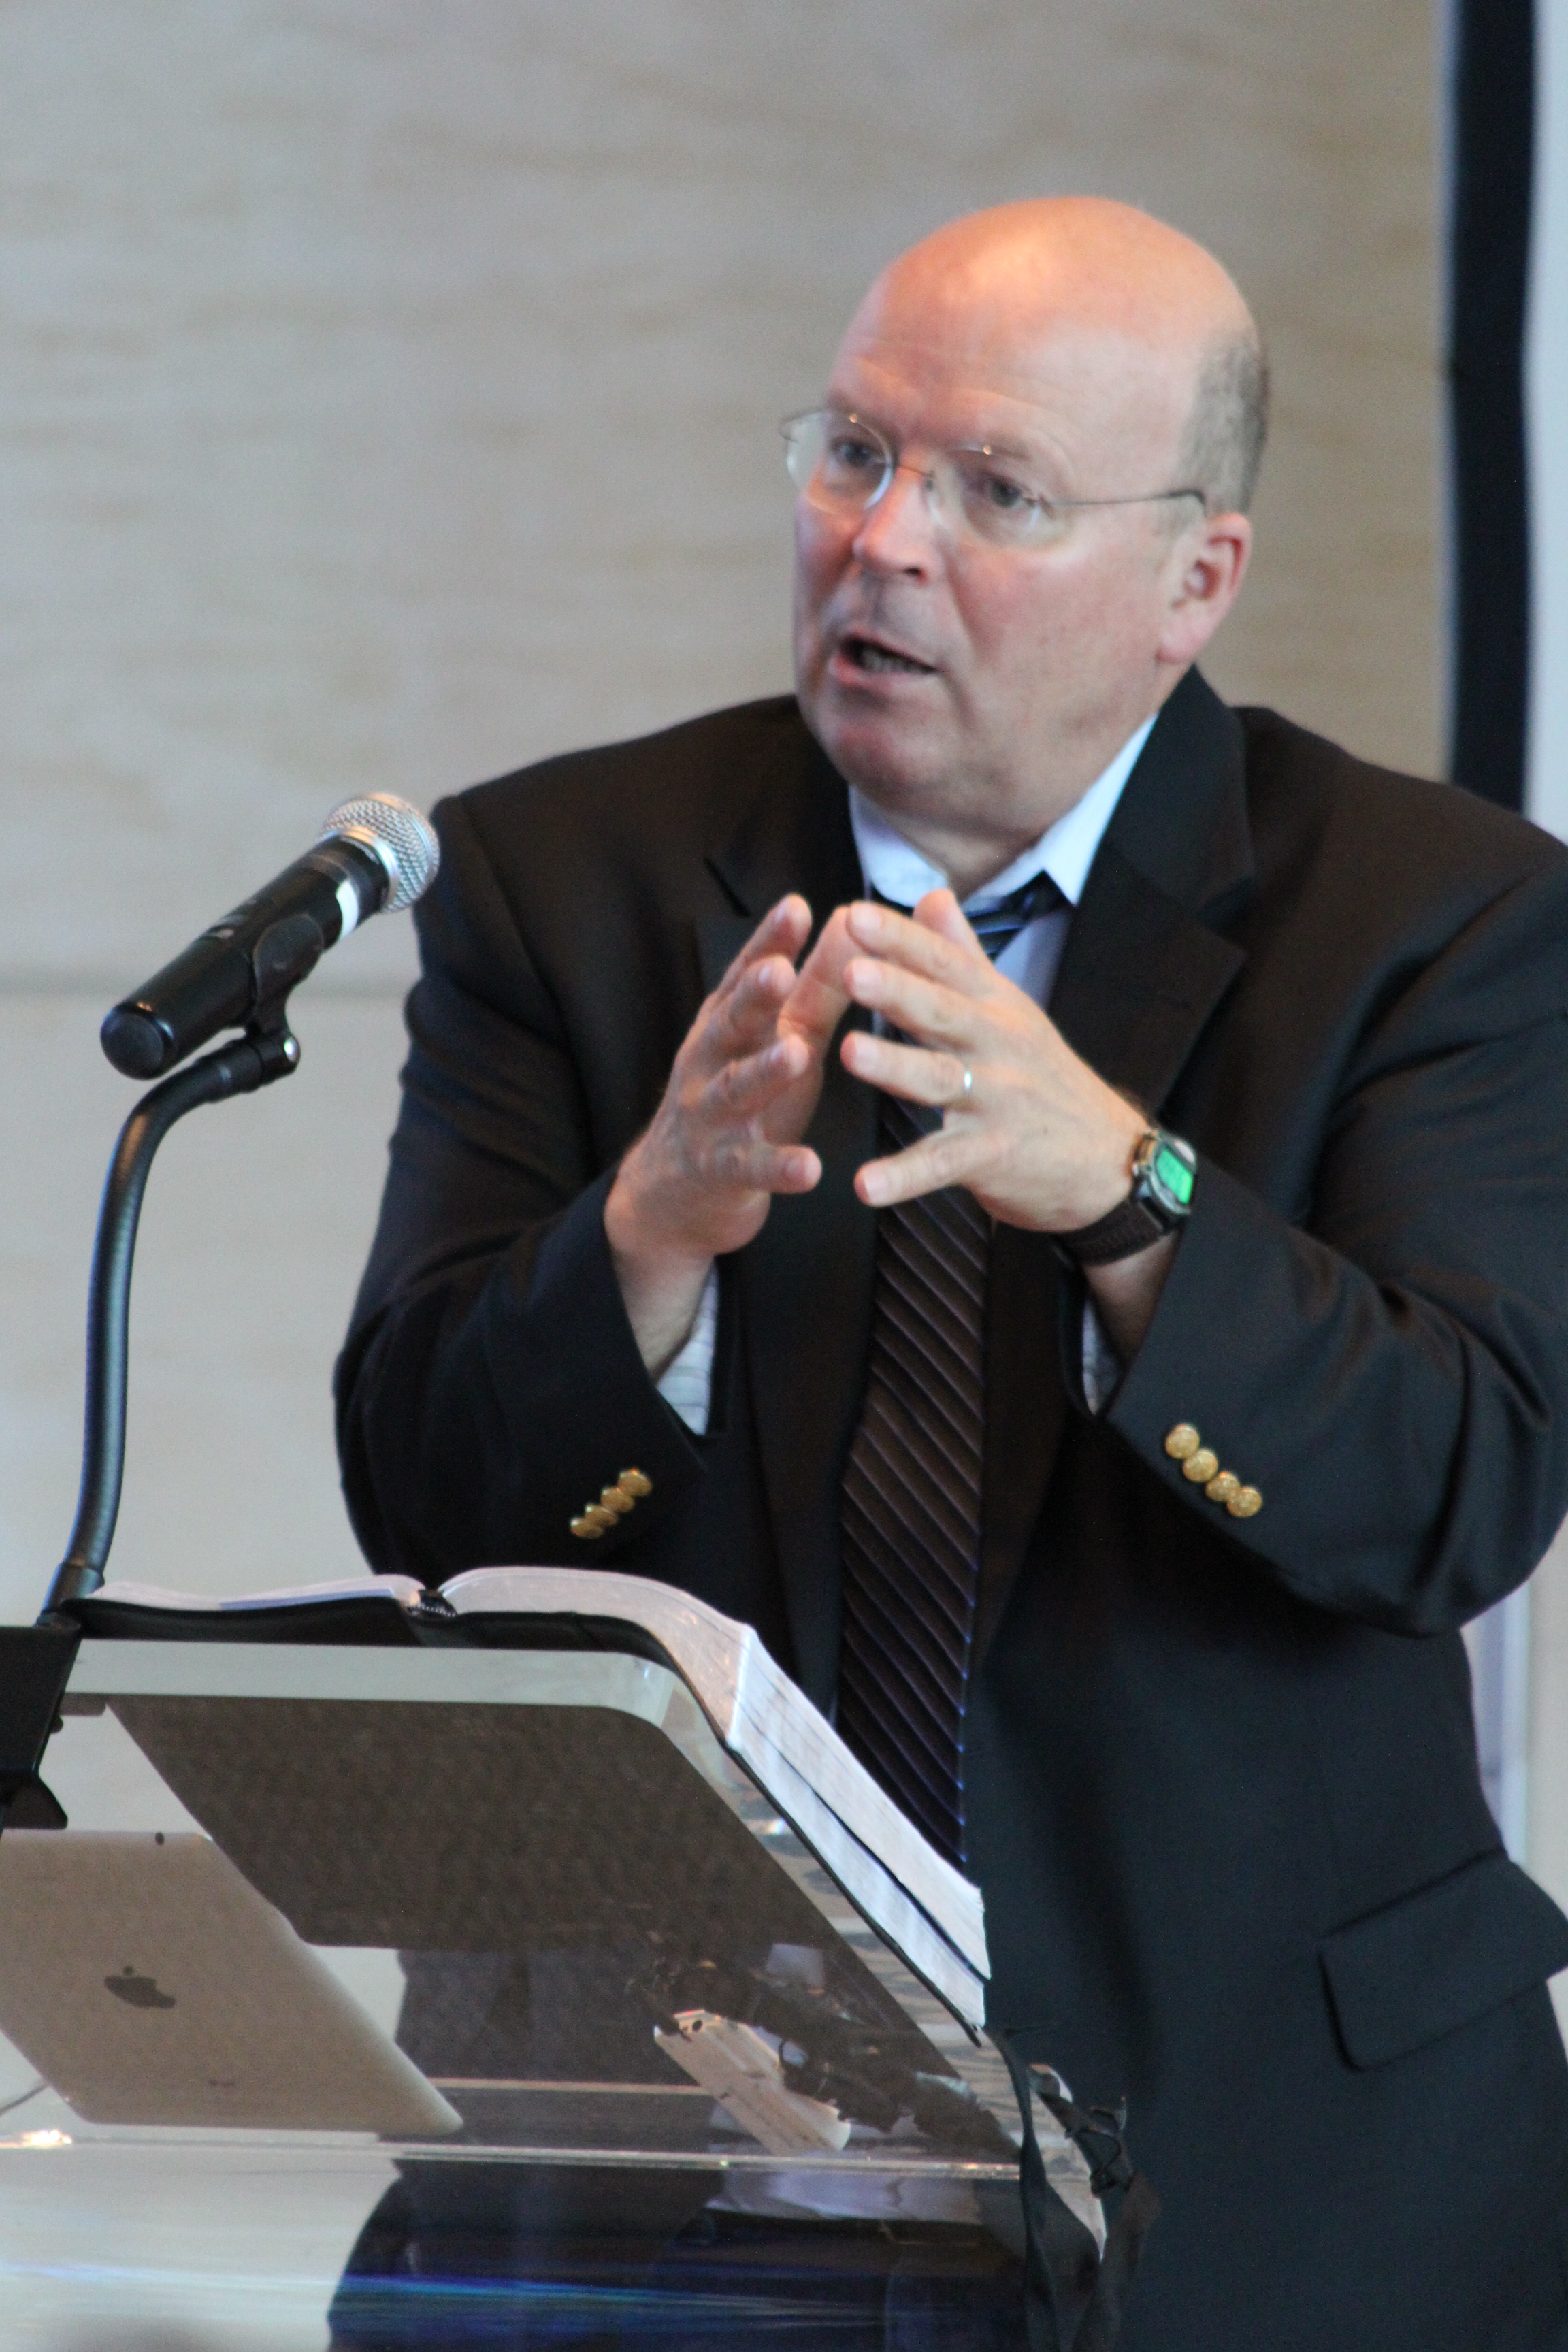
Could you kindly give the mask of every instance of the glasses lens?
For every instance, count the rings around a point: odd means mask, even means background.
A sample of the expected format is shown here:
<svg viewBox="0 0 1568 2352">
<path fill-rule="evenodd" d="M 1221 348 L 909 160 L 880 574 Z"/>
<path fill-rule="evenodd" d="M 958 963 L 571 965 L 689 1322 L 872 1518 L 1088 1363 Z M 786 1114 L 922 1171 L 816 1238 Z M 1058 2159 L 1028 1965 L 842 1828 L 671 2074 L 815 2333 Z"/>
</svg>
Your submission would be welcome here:
<svg viewBox="0 0 1568 2352">
<path fill-rule="evenodd" d="M 788 420 L 783 429 L 786 443 L 786 465 L 796 488 L 820 504 L 859 509 L 870 504 L 885 487 L 892 464 L 891 453 L 878 433 L 843 412 L 825 411 Z"/>
<path fill-rule="evenodd" d="M 952 461 L 958 502 L 970 532 L 990 542 L 1004 545 L 1042 544 L 1060 536 L 1068 520 L 1063 510 L 1022 482 L 1005 462 L 978 449 L 956 452 Z"/>
</svg>

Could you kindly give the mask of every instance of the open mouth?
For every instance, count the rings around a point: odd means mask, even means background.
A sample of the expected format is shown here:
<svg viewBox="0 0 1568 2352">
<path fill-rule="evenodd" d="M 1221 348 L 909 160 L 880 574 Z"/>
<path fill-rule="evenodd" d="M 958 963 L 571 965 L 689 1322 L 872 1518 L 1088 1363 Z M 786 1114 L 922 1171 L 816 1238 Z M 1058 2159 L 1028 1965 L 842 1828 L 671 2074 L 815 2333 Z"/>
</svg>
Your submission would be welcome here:
<svg viewBox="0 0 1568 2352">
<path fill-rule="evenodd" d="M 845 657 L 855 667 L 868 673 L 926 676 L 934 674 L 932 667 L 863 636 L 852 635 L 842 639 L 840 648 Z"/>
</svg>

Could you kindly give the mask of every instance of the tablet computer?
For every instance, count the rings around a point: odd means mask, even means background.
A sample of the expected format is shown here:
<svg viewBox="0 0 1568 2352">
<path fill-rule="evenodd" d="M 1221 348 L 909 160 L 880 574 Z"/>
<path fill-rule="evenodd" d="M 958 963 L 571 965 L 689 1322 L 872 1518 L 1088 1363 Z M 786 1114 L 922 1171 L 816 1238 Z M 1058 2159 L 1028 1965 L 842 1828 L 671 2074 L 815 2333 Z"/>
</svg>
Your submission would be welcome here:
<svg viewBox="0 0 1568 2352">
<path fill-rule="evenodd" d="M 461 2127 L 461 2117 L 344 1988 L 331 1969 L 205 1834 L 9 1830 L 0 1839 L 0 2029 L 83 2120 L 102 2124 L 372 2132 L 395 2138 L 447 2136 Z"/>
</svg>

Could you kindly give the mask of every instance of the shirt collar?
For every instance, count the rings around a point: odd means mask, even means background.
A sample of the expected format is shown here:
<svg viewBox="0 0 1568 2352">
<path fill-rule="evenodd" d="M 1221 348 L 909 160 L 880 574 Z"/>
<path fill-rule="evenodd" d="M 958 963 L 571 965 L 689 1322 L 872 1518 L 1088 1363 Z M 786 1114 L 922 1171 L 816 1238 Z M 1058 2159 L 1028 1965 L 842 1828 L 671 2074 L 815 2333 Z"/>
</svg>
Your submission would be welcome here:
<svg viewBox="0 0 1568 2352">
<path fill-rule="evenodd" d="M 1079 800 L 1013 862 L 963 902 L 966 910 L 989 906 L 1047 872 L 1070 906 L 1079 903 L 1096 854 L 1132 770 L 1155 722 L 1152 717 L 1142 724 Z M 912 845 L 871 802 L 849 786 L 851 821 L 866 887 L 899 906 L 912 907 L 926 891 L 947 887 L 946 876 Z"/>
</svg>

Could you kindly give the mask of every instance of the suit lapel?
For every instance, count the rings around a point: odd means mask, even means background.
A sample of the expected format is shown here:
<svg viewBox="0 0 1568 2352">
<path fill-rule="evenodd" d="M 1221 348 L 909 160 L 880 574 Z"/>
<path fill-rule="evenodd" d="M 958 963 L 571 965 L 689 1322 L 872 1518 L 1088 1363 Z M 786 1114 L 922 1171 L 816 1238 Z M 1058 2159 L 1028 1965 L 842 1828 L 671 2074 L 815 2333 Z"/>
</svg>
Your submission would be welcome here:
<svg viewBox="0 0 1568 2352">
<path fill-rule="evenodd" d="M 1100 1076 L 1153 1113 L 1159 1111 L 1198 1035 L 1246 960 L 1242 950 L 1195 918 L 1144 877 L 1109 837 L 1100 853 L 1083 904 L 1076 915 L 1049 1010 L 1067 1041 Z"/>
<path fill-rule="evenodd" d="M 1245 954 L 1216 927 L 1235 911 L 1251 887 L 1252 859 L 1246 810 L 1243 736 L 1237 719 L 1193 670 L 1170 698 L 1134 771 L 1102 842 L 1073 921 L 1049 1010 L 1069 1045 L 1110 1083 L 1130 1092 L 1152 1112 L 1163 1102 L 1200 1031 L 1241 967 Z"/>
<path fill-rule="evenodd" d="M 760 1235 L 735 1259 L 746 1371 L 799 1678 L 809 1696 L 825 1704 L 836 1681 L 839 1620 L 837 1485 L 866 1379 L 874 1264 L 875 1219 L 854 1195 L 852 1175 L 875 1150 L 876 1097 L 847 1075 L 835 1052 L 829 1055 L 821 1101 L 807 1139 L 822 1158 L 824 1176 L 811 1194 L 777 1198 Z M 713 845 L 707 861 L 737 908 L 733 916 L 710 917 L 698 926 L 704 985 L 711 988 L 769 906 L 792 887 L 807 897 L 816 925 L 863 887 L 843 782 L 801 725 L 778 744 L 750 804 L 730 835 Z"/>
<path fill-rule="evenodd" d="M 1069 1045 L 1104 1078 L 1157 1114 L 1204 1027 L 1245 962 L 1244 952 L 1215 927 L 1246 898 L 1252 873 L 1240 724 L 1194 670 L 1170 698 L 1125 790 L 1073 918 L 1049 1012 Z M 994 1244 L 988 1297 L 985 1501 L 976 1645 L 978 1660 L 996 1630 L 1042 1504 L 1068 1408 L 1058 1368 L 1061 1274 L 1051 1243 L 1042 1234 L 999 1227 Z"/>
</svg>

